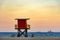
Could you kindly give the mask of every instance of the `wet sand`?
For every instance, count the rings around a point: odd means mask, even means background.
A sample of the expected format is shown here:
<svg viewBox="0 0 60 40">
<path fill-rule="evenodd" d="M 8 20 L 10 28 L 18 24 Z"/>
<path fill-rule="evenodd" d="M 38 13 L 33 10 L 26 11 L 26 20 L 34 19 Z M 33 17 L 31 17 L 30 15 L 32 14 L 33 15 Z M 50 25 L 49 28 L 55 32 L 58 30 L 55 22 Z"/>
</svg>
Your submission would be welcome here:
<svg viewBox="0 0 60 40">
<path fill-rule="evenodd" d="M 0 37 L 0 40 L 60 40 L 60 37 L 17 37 L 19 38 L 15 37 Z"/>
</svg>

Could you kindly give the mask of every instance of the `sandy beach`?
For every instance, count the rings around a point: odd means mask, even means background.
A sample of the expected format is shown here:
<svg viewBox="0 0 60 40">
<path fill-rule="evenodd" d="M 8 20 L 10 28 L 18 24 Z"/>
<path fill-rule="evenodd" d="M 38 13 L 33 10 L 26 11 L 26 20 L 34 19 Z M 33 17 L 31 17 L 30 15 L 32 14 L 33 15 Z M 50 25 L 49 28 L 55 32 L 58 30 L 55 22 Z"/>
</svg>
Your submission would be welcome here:
<svg viewBox="0 0 60 40">
<path fill-rule="evenodd" d="M 19 38 L 15 37 L 0 37 L 0 40 L 60 40 L 60 37 L 17 37 Z"/>
</svg>

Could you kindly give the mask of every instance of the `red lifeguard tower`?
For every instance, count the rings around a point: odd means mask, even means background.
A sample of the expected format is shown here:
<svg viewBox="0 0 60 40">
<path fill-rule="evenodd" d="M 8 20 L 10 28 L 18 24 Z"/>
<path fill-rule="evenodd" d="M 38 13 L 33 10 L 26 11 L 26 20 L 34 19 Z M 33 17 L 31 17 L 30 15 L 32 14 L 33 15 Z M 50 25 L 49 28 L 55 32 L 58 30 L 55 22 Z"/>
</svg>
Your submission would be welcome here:
<svg viewBox="0 0 60 40">
<path fill-rule="evenodd" d="M 30 29 L 30 25 L 27 24 L 27 20 L 29 20 L 29 18 L 18 18 L 16 19 L 17 21 L 17 25 L 15 25 L 15 29 L 19 30 L 18 31 L 17 37 L 21 37 L 23 34 L 24 37 L 28 37 L 27 30 Z M 23 31 L 22 32 L 22 30 L 23 30 Z"/>
</svg>

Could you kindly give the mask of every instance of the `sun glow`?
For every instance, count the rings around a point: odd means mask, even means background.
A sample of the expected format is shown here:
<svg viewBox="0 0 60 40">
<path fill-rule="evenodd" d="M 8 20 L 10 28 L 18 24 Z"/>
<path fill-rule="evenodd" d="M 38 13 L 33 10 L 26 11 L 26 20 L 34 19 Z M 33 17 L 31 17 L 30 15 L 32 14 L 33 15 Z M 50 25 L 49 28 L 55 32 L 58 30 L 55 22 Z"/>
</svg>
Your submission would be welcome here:
<svg viewBox="0 0 60 40">
<path fill-rule="evenodd" d="M 0 4 L 1 6 L 0 6 L 0 17 L 1 19 L 0 19 L 0 23 L 1 24 L 0 27 L 1 27 L 0 31 L 7 31 L 9 29 L 9 32 L 11 30 L 11 31 L 16 31 L 14 30 L 15 21 L 14 20 L 15 18 L 25 18 L 26 17 L 26 18 L 30 18 L 30 21 L 28 23 L 31 24 L 31 31 L 48 31 L 49 30 L 49 28 L 54 31 L 60 31 L 60 29 L 59 29 L 60 27 L 59 26 L 60 26 L 59 24 L 60 24 L 60 11 L 59 11 L 59 8 L 57 2 L 55 0 L 48 0 L 48 1 L 47 0 L 44 0 L 42 1 L 42 0 L 5 0 L 6 1 L 0 2 L 1 4 Z M 39 30 L 36 29 L 37 28 L 37 25 Z M 1 30 L 5 28 L 6 30 Z M 53 25 L 53 26 L 50 25 Z M 42 29 L 45 29 L 45 30 Z M 9 27 L 11 27 L 9 28 Z M 2 0 L 1 0 L 2 1 Z M 53 27 L 54 26 L 54 27 Z M 57 27 L 58 26 L 58 27 Z M 7 28 L 8 28 L 8 29 Z M 11 29 L 12 29 L 12 30 Z M 56 29 L 56 30 L 55 30 Z"/>
</svg>

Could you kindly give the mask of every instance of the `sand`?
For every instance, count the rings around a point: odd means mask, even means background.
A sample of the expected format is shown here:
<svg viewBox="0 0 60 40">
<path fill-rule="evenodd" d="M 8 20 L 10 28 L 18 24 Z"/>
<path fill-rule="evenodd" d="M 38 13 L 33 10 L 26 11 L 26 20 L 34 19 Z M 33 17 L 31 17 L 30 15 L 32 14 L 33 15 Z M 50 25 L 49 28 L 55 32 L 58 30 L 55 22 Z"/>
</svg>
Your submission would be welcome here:
<svg viewBox="0 0 60 40">
<path fill-rule="evenodd" d="M 0 37 L 0 40 L 60 40 L 60 37 L 17 37 L 19 38 L 15 37 Z"/>
</svg>

